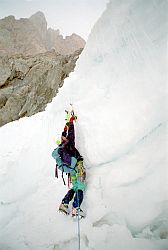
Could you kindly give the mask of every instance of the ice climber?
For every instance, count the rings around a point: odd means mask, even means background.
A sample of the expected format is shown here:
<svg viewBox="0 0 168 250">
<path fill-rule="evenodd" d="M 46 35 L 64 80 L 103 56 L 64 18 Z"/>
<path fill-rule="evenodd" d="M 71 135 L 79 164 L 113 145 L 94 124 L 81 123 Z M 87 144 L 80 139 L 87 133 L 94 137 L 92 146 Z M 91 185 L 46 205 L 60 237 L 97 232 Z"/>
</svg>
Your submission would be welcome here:
<svg viewBox="0 0 168 250">
<path fill-rule="evenodd" d="M 58 146 L 52 153 L 53 158 L 55 159 L 58 167 L 58 169 L 62 170 L 62 174 L 64 172 L 69 174 L 71 180 L 72 186 L 72 187 L 67 193 L 63 199 L 59 207 L 59 211 L 63 212 L 66 214 L 70 214 L 69 207 L 69 202 L 74 198 L 72 205 L 72 216 L 77 216 L 78 214 L 82 217 L 86 216 L 80 207 L 83 200 L 83 194 L 86 187 L 85 179 L 86 177 L 86 173 L 85 169 L 83 165 L 83 159 L 78 150 L 76 149 L 75 144 L 75 136 L 74 125 L 73 123 L 76 118 L 73 111 L 72 116 L 66 124 L 62 133 L 61 139 L 61 143 Z"/>
</svg>

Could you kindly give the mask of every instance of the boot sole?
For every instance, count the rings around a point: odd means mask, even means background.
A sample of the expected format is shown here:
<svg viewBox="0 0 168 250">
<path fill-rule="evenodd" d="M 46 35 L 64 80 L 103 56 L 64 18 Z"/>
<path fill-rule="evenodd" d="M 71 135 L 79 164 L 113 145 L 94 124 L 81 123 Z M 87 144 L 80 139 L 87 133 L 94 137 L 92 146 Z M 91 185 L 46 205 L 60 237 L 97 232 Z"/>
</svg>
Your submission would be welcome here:
<svg viewBox="0 0 168 250">
<path fill-rule="evenodd" d="M 59 209 L 59 213 L 60 212 L 66 215 L 69 215 L 69 213 L 62 209 Z"/>
</svg>

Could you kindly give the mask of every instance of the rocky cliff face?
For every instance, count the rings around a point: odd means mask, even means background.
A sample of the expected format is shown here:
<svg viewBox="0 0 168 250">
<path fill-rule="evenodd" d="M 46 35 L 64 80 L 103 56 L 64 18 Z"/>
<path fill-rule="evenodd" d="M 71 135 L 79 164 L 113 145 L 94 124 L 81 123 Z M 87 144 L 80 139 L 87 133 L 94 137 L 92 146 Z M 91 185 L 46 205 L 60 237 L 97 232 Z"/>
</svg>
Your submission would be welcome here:
<svg viewBox="0 0 168 250">
<path fill-rule="evenodd" d="M 82 38 L 75 34 L 65 38 L 60 34 L 59 30 L 47 29 L 47 23 L 44 14 L 40 11 L 28 18 L 22 18 L 17 21 L 13 15 L 0 20 L 0 126 L 2 126 L 9 122 L 13 121 L 25 116 L 30 116 L 36 113 L 44 110 L 48 102 L 50 102 L 63 84 L 64 79 L 74 70 L 75 64 L 86 42 Z"/>
<path fill-rule="evenodd" d="M 70 55 L 61 55 L 52 50 L 52 51 L 32 56 L 15 55 L 11 56 L 1 56 L 0 59 L 0 126 L 25 116 L 30 116 L 40 111 L 44 110 L 48 102 L 51 102 L 52 98 L 55 96 L 59 89 L 63 84 L 64 79 L 73 71 L 76 62 L 82 50 L 79 50 Z"/>
<path fill-rule="evenodd" d="M 0 55 L 11 54 L 9 55 L 24 53 L 24 55 L 33 55 L 45 52 L 54 48 L 58 53 L 63 54 L 70 54 L 79 49 L 85 47 L 85 41 L 79 36 L 75 34 L 64 38 L 60 33 L 59 30 L 47 29 L 47 23 L 44 15 L 41 11 L 36 13 L 29 18 L 23 18 L 16 20 L 14 16 L 9 16 L 4 18 L 0 20 Z"/>
</svg>

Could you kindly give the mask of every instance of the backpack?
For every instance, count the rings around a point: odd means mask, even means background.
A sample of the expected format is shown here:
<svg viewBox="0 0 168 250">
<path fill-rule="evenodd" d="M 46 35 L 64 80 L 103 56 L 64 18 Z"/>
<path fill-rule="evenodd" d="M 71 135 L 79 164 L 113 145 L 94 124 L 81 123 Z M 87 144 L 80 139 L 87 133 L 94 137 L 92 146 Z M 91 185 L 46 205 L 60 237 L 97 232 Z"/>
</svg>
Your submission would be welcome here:
<svg viewBox="0 0 168 250">
<path fill-rule="evenodd" d="M 65 185 L 66 185 L 65 182 L 63 175 L 64 172 L 69 175 L 76 173 L 75 166 L 76 168 L 76 163 L 77 161 L 75 157 L 71 157 L 71 165 L 69 165 L 65 164 L 61 158 L 60 154 L 58 152 L 59 149 L 64 147 L 61 145 L 60 145 L 55 149 L 54 149 L 52 153 L 52 157 L 56 160 L 55 177 L 59 178 L 58 177 L 58 172 L 57 168 L 58 169 L 62 171 L 62 177 L 64 184 Z"/>
<path fill-rule="evenodd" d="M 58 151 L 61 146 L 58 146 L 58 147 L 54 149 L 52 153 L 52 157 L 56 160 L 56 163 L 60 170 L 61 167 L 62 169 L 63 162 L 58 152 Z"/>
</svg>

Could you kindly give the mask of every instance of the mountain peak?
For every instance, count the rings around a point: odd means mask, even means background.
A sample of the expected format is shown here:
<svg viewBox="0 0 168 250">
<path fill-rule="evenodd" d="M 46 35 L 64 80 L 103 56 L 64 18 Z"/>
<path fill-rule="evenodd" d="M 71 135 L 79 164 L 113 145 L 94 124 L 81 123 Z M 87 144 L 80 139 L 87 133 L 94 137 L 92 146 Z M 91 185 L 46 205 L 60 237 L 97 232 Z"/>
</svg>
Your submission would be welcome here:
<svg viewBox="0 0 168 250">
<path fill-rule="evenodd" d="M 40 11 L 38 11 L 29 18 L 30 21 L 36 28 L 40 33 L 42 36 L 46 36 L 45 35 L 47 31 L 47 23 L 44 13 Z"/>
<path fill-rule="evenodd" d="M 44 13 L 40 11 L 37 12 L 31 16 L 30 17 L 29 19 L 35 19 L 33 18 L 40 19 L 44 19 L 46 22 L 46 19 Z"/>
<path fill-rule="evenodd" d="M 17 21 L 14 16 L 9 16 L 1 20 L 0 21 L 0 27 L 3 32 L 4 36 L 0 36 L 0 52 L 4 54 L 8 53 L 11 54 L 22 53 L 30 55 L 45 52 L 46 50 L 50 50 L 55 47 L 57 53 L 64 54 L 71 54 L 75 51 L 85 46 L 85 41 L 80 37 L 75 34 L 70 36 L 65 39 L 63 37 L 60 33 L 59 29 L 55 30 L 51 28 L 47 29 L 47 22 L 44 13 L 39 11 L 32 15 L 28 18 L 21 18 Z M 5 35 L 10 34 L 11 35 Z"/>
</svg>

